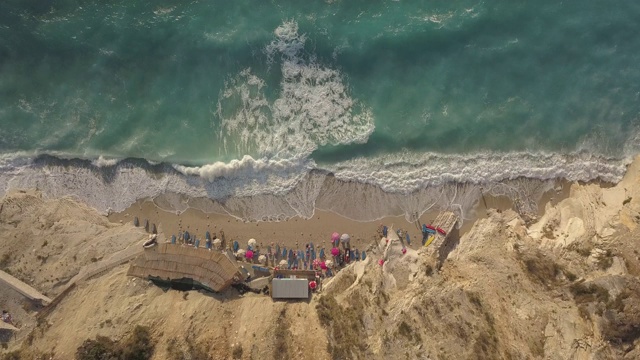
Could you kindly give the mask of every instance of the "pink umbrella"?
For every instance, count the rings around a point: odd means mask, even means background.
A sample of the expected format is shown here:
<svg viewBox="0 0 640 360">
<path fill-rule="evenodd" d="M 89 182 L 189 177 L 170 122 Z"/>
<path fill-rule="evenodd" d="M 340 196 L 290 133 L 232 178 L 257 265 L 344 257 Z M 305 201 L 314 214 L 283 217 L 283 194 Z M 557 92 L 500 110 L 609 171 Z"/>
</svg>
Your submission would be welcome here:
<svg viewBox="0 0 640 360">
<path fill-rule="evenodd" d="M 254 254 L 252 250 L 247 250 L 245 254 L 245 257 L 248 259 L 252 259 Z"/>
<path fill-rule="evenodd" d="M 331 254 L 334 256 L 338 256 L 339 254 L 339 249 L 335 247 L 331 249 Z"/>
<path fill-rule="evenodd" d="M 316 269 L 320 267 L 321 260 L 319 259 L 314 259 L 312 263 L 314 269 Z"/>
<path fill-rule="evenodd" d="M 378 263 L 379 263 L 379 264 L 381 267 L 384 263 L 384 259 L 380 259 Z"/>
<path fill-rule="evenodd" d="M 309 286 L 311 290 L 315 290 L 317 286 L 317 285 L 316 281 L 310 281 L 309 284 Z"/>
<path fill-rule="evenodd" d="M 331 237 L 332 242 L 335 242 L 339 240 L 340 238 L 340 234 L 336 232 L 334 232 Z"/>
<path fill-rule="evenodd" d="M 402 254 L 406 254 L 407 251 L 406 248 L 402 248 L 401 252 L 402 250 Z"/>
<path fill-rule="evenodd" d="M 321 262 L 320 264 L 320 268 L 323 270 L 326 270 L 327 268 L 327 266 L 325 262 Z"/>
</svg>

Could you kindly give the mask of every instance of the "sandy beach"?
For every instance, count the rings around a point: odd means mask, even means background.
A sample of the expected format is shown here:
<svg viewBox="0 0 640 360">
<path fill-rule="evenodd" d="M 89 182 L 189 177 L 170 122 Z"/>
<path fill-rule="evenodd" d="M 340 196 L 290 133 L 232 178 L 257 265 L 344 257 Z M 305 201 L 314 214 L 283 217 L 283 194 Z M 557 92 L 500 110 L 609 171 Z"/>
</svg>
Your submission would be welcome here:
<svg viewBox="0 0 640 360">
<path fill-rule="evenodd" d="M 151 200 L 141 200 L 123 212 L 109 215 L 109 220 L 113 222 L 131 222 L 137 216 L 142 227 L 147 219 L 150 225 L 156 224 L 159 233 L 164 235 L 168 239 L 173 235 L 185 230 L 199 238 L 204 239 L 206 231 L 219 236 L 222 231 L 229 242 L 238 241 L 241 247 L 246 247 L 248 239 L 255 238 L 261 247 L 266 246 L 271 243 L 277 243 L 283 246 L 303 249 L 307 243 L 313 242 L 315 246 L 330 248 L 330 239 L 333 232 L 350 234 L 352 247 L 366 249 L 377 241 L 377 230 L 380 224 L 408 231 L 412 240 L 410 247 L 417 248 L 420 244 L 421 234 L 415 223 L 409 223 L 403 216 L 393 217 L 388 217 L 375 221 L 367 222 L 355 221 L 328 211 L 317 210 L 312 219 L 294 218 L 279 222 L 245 222 L 228 215 L 216 214 L 207 214 L 197 209 L 189 209 L 180 214 L 165 211 L 159 208 Z M 438 213 L 429 213 L 422 217 L 421 221 L 429 223 Z"/>
</svg>

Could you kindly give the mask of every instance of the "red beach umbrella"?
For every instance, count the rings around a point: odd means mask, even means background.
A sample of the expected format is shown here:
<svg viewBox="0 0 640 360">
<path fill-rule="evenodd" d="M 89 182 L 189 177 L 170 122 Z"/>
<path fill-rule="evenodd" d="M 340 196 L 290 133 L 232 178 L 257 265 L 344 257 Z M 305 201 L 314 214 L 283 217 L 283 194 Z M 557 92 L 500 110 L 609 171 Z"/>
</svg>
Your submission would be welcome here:
<svg viewBox="0 0 640 360">
<path fill-rule="evenodd" d="M 245 254 L 245 257 L 248 259 L 252 259 L 254 254 L 252 250 L 247 250 Z"/>
<path fill-rule="evenodd" d="M 309 286 L 311 290 L 315 290 L 317 286 L 317 285 L 316 281 L 313 281 L 313 280 L 309 282 Z"/>
<path fill-rule="evenodd" d="M 339 254 L 339 249 L 335 247 L 331 249 L 331 254 L 334 256 L 338 256 Z"/>
<path fill-rule="evenodd" d="M 320 265 L 319 265 L 322 270 L 326 270 L 327 268 L 327 266 L 325 262 L 320 262 Z"/>
<path fill-rule="evenodd" d="M 384 265 L 384 261 L 385 263 L 384 259 L 380 259 L 378 262 L 380 266 Z"/>
</svg>

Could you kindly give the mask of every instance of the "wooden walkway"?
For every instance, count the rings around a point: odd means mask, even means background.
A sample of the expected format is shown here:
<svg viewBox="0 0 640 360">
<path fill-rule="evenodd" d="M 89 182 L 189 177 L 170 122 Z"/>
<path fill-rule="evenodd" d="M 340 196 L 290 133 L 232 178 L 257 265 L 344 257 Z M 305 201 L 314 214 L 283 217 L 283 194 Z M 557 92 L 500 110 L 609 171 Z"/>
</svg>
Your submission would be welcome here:
<svg viewBox="0 0 640 360">
<path fill-rule="evenodd" d="M 436 259 L 436 266 L 440 267 L 451 250 L 449 244 L 452 237 L 452 233 L 457 233 L 456 231 L 459 218 L 455 213 L 448 211 L 439 213 L 438 215 L 431 225 L 436 228 L 439 228 L 445 231 L 445 234 L 441 234 L 440 232 L 436 232 L 434 241 L 426 248 L 426 254 Z"/>
</svg>

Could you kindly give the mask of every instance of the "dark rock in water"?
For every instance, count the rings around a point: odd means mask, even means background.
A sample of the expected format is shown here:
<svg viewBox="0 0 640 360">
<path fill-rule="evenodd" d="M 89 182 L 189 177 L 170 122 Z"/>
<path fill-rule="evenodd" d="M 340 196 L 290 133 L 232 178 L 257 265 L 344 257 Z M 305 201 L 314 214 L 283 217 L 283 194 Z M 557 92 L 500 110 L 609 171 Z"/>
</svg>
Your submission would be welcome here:
<svg viewBox="0 0 640 360">
<path fill-rule="evenodd" d="M 139 221 L 138 217 L 135 217 L 133 223 L 135 227 L 138 227 L 139 225 Z"/>
<path fill-rule="evenodd" d="M 145 231 L 147 231 L 148 233 L 149 229 L 149 221 L 147 220 L 145 220 L 145 224 L 144 227 Z"/>
<path fill-rule="evenodd" d="M 153 234 L 157 234 L 157 229 L 155 224 L 153 224 L 152 227 L 152 232 Z"/>
</svg>

